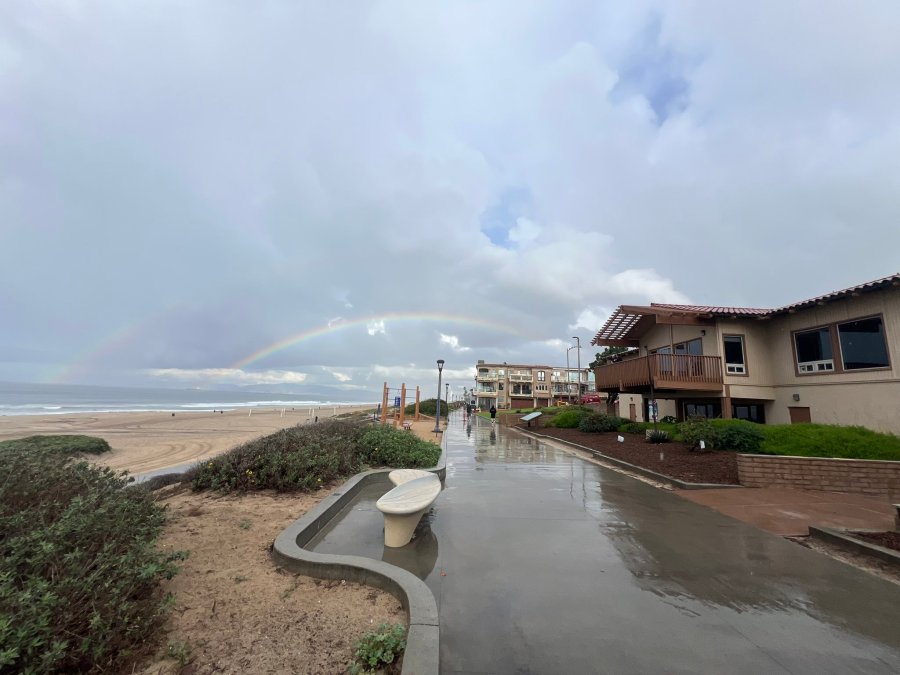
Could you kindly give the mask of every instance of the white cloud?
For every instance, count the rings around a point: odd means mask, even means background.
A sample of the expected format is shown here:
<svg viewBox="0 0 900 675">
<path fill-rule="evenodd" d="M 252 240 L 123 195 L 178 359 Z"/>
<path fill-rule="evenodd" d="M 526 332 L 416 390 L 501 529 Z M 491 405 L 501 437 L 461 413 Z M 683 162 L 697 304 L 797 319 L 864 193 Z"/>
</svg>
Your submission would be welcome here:
<svg viewBox="0 0 900 675">
<path fill-rule="evenodd" d="M 471 351 L 471 348 L 461 345 L 457 336 L 451 335 L 440 334 L 440 343 L 448 345 L 452 350 L 453 352 L 460 353 Z"/>
<path fill-rule="evenodd" d="M 241 369 L 223 368 L 189 369 L 171 368 L 163 369 L 150 369 L 145 372 L 152 378 L 185 381 L 198 381 L 220 384 L 300 384 L 305 382 L 308 377 L 307 373 L 276 370 L 271 370 L 256 372 L 248 372 Z"/>
<path fill-rule="evenodd" d="M 340 382 L 343 383 L 349 382 L 353 379 L 351 375 L 342 372 L 332 371 L 332 376 Z"/>
<path fill-rule="evenodd" d="M 384 320 L 378 320 L 376 321 L 372 321 L 367 323 L 367 331 L 368 335 L 373 336 L 379 334 L 383 335 L 386 333 L 385 324 Z"/>
</svg>

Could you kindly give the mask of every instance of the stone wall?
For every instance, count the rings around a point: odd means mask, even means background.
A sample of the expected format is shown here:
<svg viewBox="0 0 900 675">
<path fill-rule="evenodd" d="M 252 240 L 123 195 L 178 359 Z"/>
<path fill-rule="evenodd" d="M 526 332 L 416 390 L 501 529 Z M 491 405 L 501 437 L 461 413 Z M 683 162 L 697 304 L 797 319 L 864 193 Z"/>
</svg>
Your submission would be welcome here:
<svg viewBox="0 0 900 675">
<path fill-rule="evenodd" d="M 878 497 L 884 497 L 894 501 L 900 500 L 900 462 L 867 460 L 816 458 L 766 455 L 739 454 L 737 460 L 740 484 L 749 487 L 789 487 L 803 489 L 855 493 Z"/>
</svg>

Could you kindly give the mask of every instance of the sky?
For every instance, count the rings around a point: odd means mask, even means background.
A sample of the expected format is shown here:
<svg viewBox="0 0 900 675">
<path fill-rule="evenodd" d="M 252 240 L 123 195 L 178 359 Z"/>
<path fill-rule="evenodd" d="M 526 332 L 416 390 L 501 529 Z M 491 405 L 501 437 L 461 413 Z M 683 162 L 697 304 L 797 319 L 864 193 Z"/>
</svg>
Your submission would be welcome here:
<svg viewBox="0 0 900 675">
<path fill-rule="evenodd" d="M 775 307 L 900 272 L 900 2 L 882 1 L 631 2 L 501 0 L 485 2 L 154 0 L 7 0 L 0 4 L 0 381 L 203 388 L 240 387 L 333 393 L 332 400 L 378 400 L 383 383 L 435 390 L 439 358 L 453 394 L 473 385 L 475 361 L 560 365 L 593 359 L 592 337 L 617 305 L 656 302 Z"/>
</svg>

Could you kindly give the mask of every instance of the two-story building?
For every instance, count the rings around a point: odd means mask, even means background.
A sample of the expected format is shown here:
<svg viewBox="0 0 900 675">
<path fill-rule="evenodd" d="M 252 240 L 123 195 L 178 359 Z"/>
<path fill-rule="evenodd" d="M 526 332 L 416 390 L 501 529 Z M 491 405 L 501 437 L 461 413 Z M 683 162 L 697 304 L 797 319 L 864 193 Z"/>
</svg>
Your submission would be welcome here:
<svg viewBox="0 0 900 675">
<path fill-rule="evenodd" d="M 489 363 L 479 360 L 476 365 L 475 384 L 474 392 L 476 399 L 476 405 L 482 409 L 488 409 L 493 405 L 500 409 L 509 409 L 543 407 L 563 402 L 576 402 L 580 396 L 596 392 L 589 368 L 581 368 L 580 375 L 577 368 L 540 365 L 522 365 Z"/>
<path fill-rule="evenodd" d="M 594 368 L 597 389 L 614 399 L 620 394 L 641 394 L 646 415 L 649 400 L 668 400 L 680 420 L 694 415 L 746 419 L 763 423 L 809 422 L 864 426 L 875 430 L 900 433 L 900 273 L 884 278 L 775 309 L 677 305 L 652 303 L 648 306 L 619 306 L 593 339 L 592 345 L 630 347 L 617 361 Z"/>
</svg>

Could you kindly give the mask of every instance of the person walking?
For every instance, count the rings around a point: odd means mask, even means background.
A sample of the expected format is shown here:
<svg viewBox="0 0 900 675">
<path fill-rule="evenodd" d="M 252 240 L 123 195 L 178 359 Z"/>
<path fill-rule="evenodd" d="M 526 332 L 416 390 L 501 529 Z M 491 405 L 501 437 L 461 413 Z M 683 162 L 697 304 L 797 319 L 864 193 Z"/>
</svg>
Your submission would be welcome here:
<svg viewBox="0 0 900 675">
<path fill-rule="evenodd" d="M 494 425 L 497 411 L 496 407 L 492 404 L 489 410 L 491 419 L 492 426 Z"/>
</svg>

